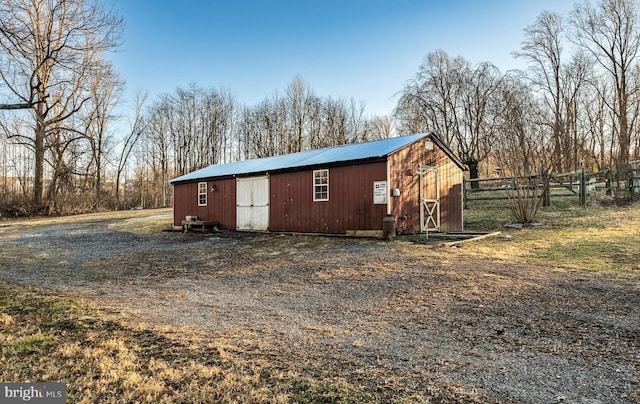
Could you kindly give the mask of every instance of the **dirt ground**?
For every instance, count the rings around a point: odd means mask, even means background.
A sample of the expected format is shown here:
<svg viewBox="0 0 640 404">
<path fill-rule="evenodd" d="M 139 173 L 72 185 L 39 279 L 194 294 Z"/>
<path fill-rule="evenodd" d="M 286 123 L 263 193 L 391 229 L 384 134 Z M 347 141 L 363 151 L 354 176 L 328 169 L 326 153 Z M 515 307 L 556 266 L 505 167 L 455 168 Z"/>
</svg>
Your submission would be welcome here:
<svg viewBox="0 0 640 404">
<path fill-rule="evenodd" d="M 427 392 L 436 385 L 481 402 L 570 403 L 640 402 L 640 296 L 637 278 L 589 271 L 552 269 L 497 260 L 464 258 L 451 249 L 393 241 L 336 237 L 226 233 L 202 234 L 167 233 L 144 235 L 122 232 L 111 227 L 111 219 L 85 222 L 0 227 L 0 280 L 11 284 L 31 286 L 86 297 L 96 305 L 118 311 L 147 327 L 181 326 L 204 335 L 234 337 L 239 345 L 253 344 L 252 352 L 266 360 L 321 379 L 342 380 L 392 401 Z"/>
</svg>

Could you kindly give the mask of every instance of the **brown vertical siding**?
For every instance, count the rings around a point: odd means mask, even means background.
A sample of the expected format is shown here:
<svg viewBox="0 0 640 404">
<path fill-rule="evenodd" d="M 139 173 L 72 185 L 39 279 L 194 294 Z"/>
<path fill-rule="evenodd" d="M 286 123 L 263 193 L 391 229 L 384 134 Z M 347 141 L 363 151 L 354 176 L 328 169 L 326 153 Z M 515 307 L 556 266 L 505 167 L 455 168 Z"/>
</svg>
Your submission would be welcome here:
<svg viewBox="0 0 640 404">
<path fill-rule="evenodd" d="M 179 225 L 186 216 L 197 216 L 200 220 L 211 221 L 218 221 L 221 229 L 235 230 L 236 226 L 236 181 L 233 177 L 228 179 L 212 180 L 207 180 L 207 206 L 198 206 L 198 182 L 181 183 L 174 185 L 174 224 Z M 215 184 L 216 190 L 211 192 L 211 187 Z"/>
<path fill-rule="evenodd" d="M 416 173 L 419 166 L 425 164 L 425 157 L 423 141 L 418 141 L 419 147 L 414 144 L 404 148 L 389 156 L 389 189 L 398 188 L 400 191 L 400 196 L 391 199 L 391 213 L 397 218 L 405 213 L 416 218 L 417 223 L 419 215 L 419 190 L 418 177 Z"/>
<path fill-rule="evenodd" d="M 386 205 L 373 205 L 373 182 L 386 180 L 386 161 L 379 162 L 338 167 L 326 167 L 329 171 L 329 201 L 313 201 L 313 170 L 282 173 L 271 175 L 270 192 L 271 204 L 270 231 L 316 232 L 323 233 L 343 233 L 348 230 L 382 230 L 382 221 L 386 213 Z"/>
<path fill-rule="evenodd" d="M 463 171 L 449 158 L 440 150 L 437 156 L 438 178 L 440 189 L 441 217 L 441 230 L 446 232 L 463 231 Z"/>
<path fill-rule="evenodd" d="M 448 155 L 435 144 L 433 150 L 426 150 L 425 141 L 421 140 L 398 151 L 390 156 L 390 188 L 399 188 L 401 193 L 399 198 L 392 198 L 392 212 L 396 218 L 405 213 L 414 217 L 417 222 L 420 210 L 419 193 L 419 178 L 417 172 L 419 165 L 428 165 L 438 169 L 438 183 L 440 191 L 440 221 L 442 231 L 463 231 L 462 202 L 462 181 L 463 171 Z M 435 199 L 435 174 L 425 174 L 424 178 L 426 183 L 424 197 L 428 199 Z"/>
</svg>

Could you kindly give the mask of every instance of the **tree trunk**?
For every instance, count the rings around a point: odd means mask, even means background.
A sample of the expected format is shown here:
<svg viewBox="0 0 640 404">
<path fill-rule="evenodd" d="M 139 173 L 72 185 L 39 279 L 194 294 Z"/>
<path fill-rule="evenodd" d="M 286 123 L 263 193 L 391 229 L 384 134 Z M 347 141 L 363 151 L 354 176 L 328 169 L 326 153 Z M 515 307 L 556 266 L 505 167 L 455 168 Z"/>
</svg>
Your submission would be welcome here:
<svg viewBox="0 0 640 404">
<path fill-rule="evenodd" d="M 45 138 L 46 134 L 45 117 L 40 111 L 42 107 L 40 104 L 36 109 L 35 143 L 34 141 L 35 150 L 35 157 L 34 180 L 33 191 L 32 212 L 36 214 L 40 213 L 42 206 L 44 183 L 44 170 L 45 148 Z"/>
<path fill-rule="evenodd" d="M 99 153 L 96 159 L 96 173 L 95 194 L 96 192 L 95 199 L 95 211 L 100 213 L 101 205 L 101 187 L 102 183 L 101 170 L 102 170 L 101 163 L 101 158 Z"/>
<path fill-rule="evenodd" d="M 465 164 L 468 166 L 470 179 L 475 179 L 479 178 L 479 170 L 478 166 L 479 162 L 474 160 L 472 161 L 465 161 Z M 479 182 L 477 181 L 471 181 L 471 188 L 474 189 L 478 189 L 479 187 Z"/>
<path fill-rule="evenodd" d="M 115 210 L 119 210 L 121 209 L 120 204 L 120 181 L 121 173 L 119 170 L 116 175 L 115 188 Z"/>
<path fill-rule="evenodd" d="M 619 154 L 617 160 L 617 171 L 621 174 L 621 178 L 625 178 L 629 163 L 630 140 L 628 123 L 627 112 L 628 107 L 626 99 L 626 94 L 620 94 L 619 98 Z"/>
</svg>

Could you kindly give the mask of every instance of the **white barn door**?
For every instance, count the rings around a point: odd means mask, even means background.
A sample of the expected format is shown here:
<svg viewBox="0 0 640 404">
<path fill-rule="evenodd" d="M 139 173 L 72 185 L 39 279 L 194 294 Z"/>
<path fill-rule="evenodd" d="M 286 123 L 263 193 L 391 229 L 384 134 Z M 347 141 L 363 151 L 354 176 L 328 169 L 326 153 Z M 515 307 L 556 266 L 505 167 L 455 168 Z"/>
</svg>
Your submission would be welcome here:
<svg viewBox="0 0 640 404">
<path fill-rule="evenodd" d="M 237 179 L 236 193 L 237 205 L 237 230 L 243 230 L 264 231 L 268 230 L 269 222 L 269 176 L 262 176 L 260 177 L 254 177 Z"/>
</svg>

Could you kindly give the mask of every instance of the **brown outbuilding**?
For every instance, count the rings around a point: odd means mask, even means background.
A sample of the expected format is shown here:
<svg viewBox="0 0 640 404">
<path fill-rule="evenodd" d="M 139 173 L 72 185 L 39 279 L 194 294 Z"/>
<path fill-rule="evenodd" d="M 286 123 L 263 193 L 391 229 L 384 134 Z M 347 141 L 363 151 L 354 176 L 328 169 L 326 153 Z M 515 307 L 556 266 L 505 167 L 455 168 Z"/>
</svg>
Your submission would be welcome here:
<svg viewBox="0 0 640 404">
<path fill-rule="evenodd" d="M 178 226 L 188 218 L 216 224 L 219 229 L 250 231 L 319 233 L 342 233 L 376 231 L 382 232 L 384 219 L 390 215 L 397 220 L 404 215 L 414 220 L 416 231 L 431 231 L 454 232 L 463 230 L 463 179 L 465 166 L 434 133 L 424 133 L 277 156 L 209 166 L 174 179 L 174 225 Z"/>
</svg>

